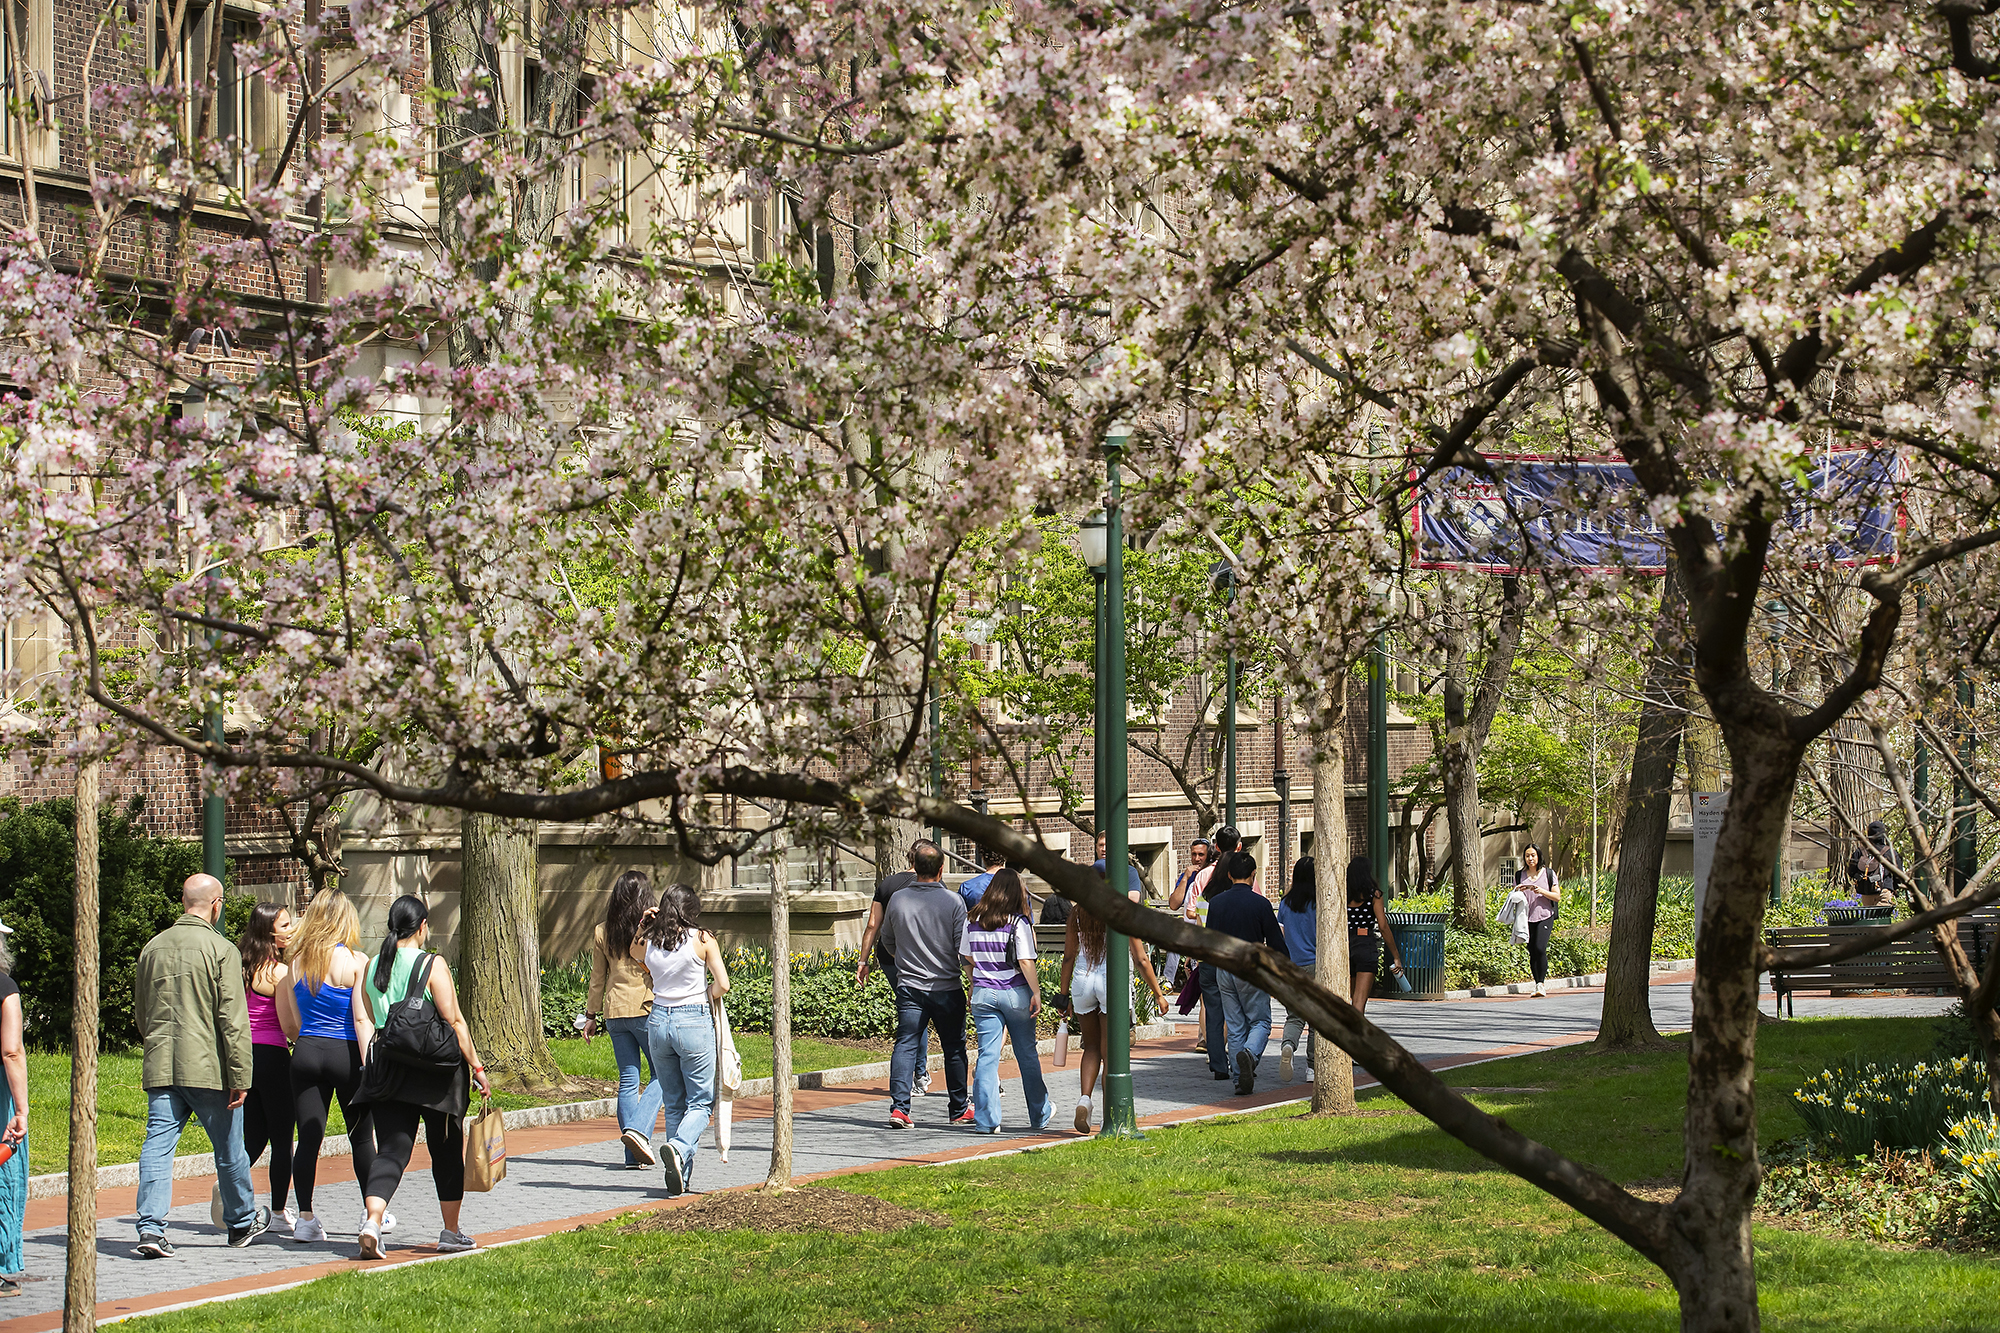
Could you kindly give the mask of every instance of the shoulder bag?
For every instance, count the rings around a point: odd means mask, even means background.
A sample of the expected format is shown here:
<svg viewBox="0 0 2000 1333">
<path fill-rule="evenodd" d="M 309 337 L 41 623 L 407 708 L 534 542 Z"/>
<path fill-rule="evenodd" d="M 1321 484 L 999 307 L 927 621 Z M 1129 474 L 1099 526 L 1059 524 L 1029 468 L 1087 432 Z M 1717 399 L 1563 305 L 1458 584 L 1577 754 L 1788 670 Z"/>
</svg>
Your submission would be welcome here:
<svg viewBox="0 0 2000 1333">
<path fill-rule="evenodd" d="M 371 1047 L 371 1060 L 379 1057 L 420 1069 L 447 1069 L 464 1062 L 455 1034 L 439 1013 L 428 991 L 428 979 L 437 955 L 429 954 L 411 975 L 404 997 L 388 1005 L 385 1021 L 376 1034 Z"/>
</svg>

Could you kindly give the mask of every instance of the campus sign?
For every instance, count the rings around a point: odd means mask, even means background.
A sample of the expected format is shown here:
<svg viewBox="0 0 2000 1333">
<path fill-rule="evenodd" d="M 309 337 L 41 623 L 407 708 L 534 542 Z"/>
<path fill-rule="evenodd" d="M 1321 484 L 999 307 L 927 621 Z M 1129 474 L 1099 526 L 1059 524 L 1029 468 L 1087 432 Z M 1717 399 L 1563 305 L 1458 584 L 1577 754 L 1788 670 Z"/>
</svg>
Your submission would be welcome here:
<svg viewBox="0 0 2000 1333">
<path fill-rule="evenodd" d="M 1489 458 L 1493 477 L 1462 468 L 1444 469 L 1418 490 L 1413 515 L 1420 567 L 1502 573 L 1557 566 L 1658 574 L 1665 571 L 1666 535 L 1647 510 L 1646 495 L 1628 465 L 1618 460 L 1501 456 Z M 1827 563 L 1864 564 L 1894 558 L 1900 516 L 1895 491 L 1900 461 L 1894 449 L 1856 449 L 1819 453 L 1809 472 L 1809 494 L 1801 494 L 1780 526 L 1779 542 L 1812 541 Z"/>
</svg>

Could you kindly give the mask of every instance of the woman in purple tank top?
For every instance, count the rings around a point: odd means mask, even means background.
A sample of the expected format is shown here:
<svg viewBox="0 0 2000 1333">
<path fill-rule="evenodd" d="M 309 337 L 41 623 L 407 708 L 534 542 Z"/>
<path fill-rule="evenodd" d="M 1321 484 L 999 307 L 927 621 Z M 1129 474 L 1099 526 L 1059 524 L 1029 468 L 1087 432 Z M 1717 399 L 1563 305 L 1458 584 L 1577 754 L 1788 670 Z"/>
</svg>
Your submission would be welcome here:
<svg viewBox="0 0 2000 1333">
<path fill-rule="evenodd" d="M 286 1203 L 292 1185 L 294 1120 L 290 1049 L 278 1016 L 276 993 L 290 982 L 284 955 L 296 924 L 290 912 L 283 904 L 263 903 L 254 908 L 239 944 L 252 1037 L 252 1085 L 243 1110 L 243 1134 L 247 1159 L 254 1163 L 268 1145 L 271 1151 L 269 1178 L 272 1216 L 284 1215 L 288 1228 L 296 1222 L 296 1213 Z"/>
</svg>

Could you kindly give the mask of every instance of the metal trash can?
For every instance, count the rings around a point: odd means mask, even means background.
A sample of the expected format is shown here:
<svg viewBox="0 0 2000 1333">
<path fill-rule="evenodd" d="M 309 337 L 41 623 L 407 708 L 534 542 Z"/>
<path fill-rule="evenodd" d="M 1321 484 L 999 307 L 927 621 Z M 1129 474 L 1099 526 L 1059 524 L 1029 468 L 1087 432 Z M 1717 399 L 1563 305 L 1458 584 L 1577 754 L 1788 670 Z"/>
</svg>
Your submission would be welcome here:
<svg viewBox="0 0 2000 1333">
<path fill-rule="evenodd" d="M 1371 998 L 1397 998 L 1415 1000 L 1443 1000 L 1447 989 L 1445 979 L 1445 932 L 1447 913 L 1390 912 L 1386 916 L 1403 963 L 1405 975 L 1413 987 L 1409 993 L 1400 993 L 1394 985 L 1393 974 L 1380 974 L 1371 992 Z"/>
</svg>

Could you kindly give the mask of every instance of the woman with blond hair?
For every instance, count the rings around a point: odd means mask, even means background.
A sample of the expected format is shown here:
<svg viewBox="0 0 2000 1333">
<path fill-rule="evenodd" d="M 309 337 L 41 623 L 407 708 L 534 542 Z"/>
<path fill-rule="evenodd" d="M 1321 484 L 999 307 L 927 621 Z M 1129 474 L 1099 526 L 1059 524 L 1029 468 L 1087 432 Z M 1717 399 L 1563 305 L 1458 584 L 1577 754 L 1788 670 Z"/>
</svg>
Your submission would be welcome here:
<svg viewBox="0 0 2000 1333">
<path fill-rule="evenodd" d="M 324 891 L 315 896 L 293 936 L 287 959 L 289 985 L 277 988 L 278 1018 L 285 1035 L 293 1041 L 291 1080 L 297 1128 L 293 1173 L 299 1215 L 291 1237 L 300 1244 L 326 1240 L 326 1230 L 313 1211 L 316 1166 L 333 1100 L 337 1097 L 347 1126 L 357 1181 L 365 1181 L 375 1152 L 370 1109 L 356 1100 L 362 1069 L 362 1055 L 353 1015 L 353 994 L 367 967 L 357 951 L 360 939 L 358 916 L 351 901 L 338 891 Z"/>
</svg>

